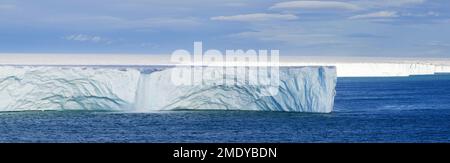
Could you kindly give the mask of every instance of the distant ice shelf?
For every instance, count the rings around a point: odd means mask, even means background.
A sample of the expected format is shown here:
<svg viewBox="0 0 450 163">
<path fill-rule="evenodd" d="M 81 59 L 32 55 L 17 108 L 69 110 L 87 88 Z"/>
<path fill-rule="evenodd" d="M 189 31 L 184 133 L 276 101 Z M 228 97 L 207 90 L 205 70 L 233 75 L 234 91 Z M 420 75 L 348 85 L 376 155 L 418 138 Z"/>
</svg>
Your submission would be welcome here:
<svg viewBox="0 0 450 163">
<path fill-rule="evenodd" d="M 182 86 L 176 85 L 170 82 L 172 67 L 159 67 L 148 69 L 140 67 L 116 67 L 66 66 L 0 66 L 0 111 L 51 110 L 106 110 L 146 112 L 150 111 L 183 109 L 200 110 L 247 110 L 303 112 L 328 113 L 332 111 L 334 102 L 336 80 L 337 80 L 335 67 L 329 66 L 285 67 L 280 68 L 279 79 L 280 85 L 276 87 L 278 93 L 271 96 L 264 95 L 264 87 L 246 84 L 226 85 L 202 85 Z"/>
<path fill-rule="evenodd" d="M 337 67 L 337 76 L 340 77 L 402 77 L 418 75 L 431 75 L 441 73 L 450 73 L 450 65 L 443 65 L 428 63 L 396 63 L 382 62 L 380 63 L 300 63 L 292 64 L 290 65 L 303 66 L 309 66 L 320 65 L 333 66 Z"/>
<path fill-rule="evenodd" d="M 295 66 L 335 66 L 337 69 L 337 77 L 389 77 L 400 76 L 423 75 L 427 75 L 439 73 L 450 73 L 450 58 L 410 58 L 388 57 L 356 57 L 334 56 L 294 56 L 280 55 L 280 66 L 292 67 Z M 127 66 L 131 65 L 140 66 L 146 66 L 169 65 L 173 64 L 170 60 L 170 54 L 154 54 L 150 55 L 140 54 L 75 54 L 29 54 L 5 53 L 0 55 L 0 65 L 64 65 L 68 66 L 81 65 L 118 65 Z"/>
</svg>

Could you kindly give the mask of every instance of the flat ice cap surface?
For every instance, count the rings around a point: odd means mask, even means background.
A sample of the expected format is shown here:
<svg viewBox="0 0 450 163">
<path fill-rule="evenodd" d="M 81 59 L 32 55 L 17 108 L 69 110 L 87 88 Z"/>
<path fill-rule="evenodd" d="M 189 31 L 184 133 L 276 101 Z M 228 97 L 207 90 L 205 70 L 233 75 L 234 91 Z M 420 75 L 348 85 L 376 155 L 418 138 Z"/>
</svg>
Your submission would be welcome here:
<svg viewBox="0 0 450 163">
<path fill-rule="evenodd" d="M 348 57 L 306 56 L 287 56 L 281 55 L 279 61 L 279 65 L 283 67 L 296 66 L 333 66 L 337 67 L 337 73 L 338 77 L 384 77 L 399 76 L 422 75 L 426 75 L 438 73 L 450 73 L 450 58 L 417 58 L 373 57 Z M 0 54 L 0 65 L 126 65 L 171 65 L 176 64 L 170 61 L 171 54 L 161 54 L 157 55 L 143 54 Z"/>
<path fill-rule="evenodd" d="M 0 53 L 0 64 L 25 65 L 162 65 L 173 64 L 170 60 L 171 54 L 87 54 L 43 53 Z M 341 63 L 417 63 L 441 65 L 446 65 L 450 66 L 450 58 L 420 58 L 378 57 L 368 57 L 324 56 L 292 56 L 280 55 L 280 65 L 285 66 L 309 63 L 326 63 L 330 64 Z"/>
</svg>

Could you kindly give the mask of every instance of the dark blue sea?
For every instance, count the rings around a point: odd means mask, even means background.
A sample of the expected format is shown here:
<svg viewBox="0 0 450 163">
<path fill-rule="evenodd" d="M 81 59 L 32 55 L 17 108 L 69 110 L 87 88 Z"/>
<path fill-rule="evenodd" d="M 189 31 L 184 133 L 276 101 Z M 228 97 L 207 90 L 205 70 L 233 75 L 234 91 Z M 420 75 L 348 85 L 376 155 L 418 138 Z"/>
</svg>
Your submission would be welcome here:
<svg viewBox="0 0 450 163">
<path fill-rule="evenodd" d="M 148 113 L 132 113 L 80 111 L 43 111 L 21 112 L 0 112 L 0 142 L 159 142 L 294 142 L 450 142 L 450 75 L 435 75 L 433 76 L 399 77 L 391 78 L 339 78 L 337 88 L 334 111 L 328 114 L 239 111 L 172 111 Z"/>
</svg>

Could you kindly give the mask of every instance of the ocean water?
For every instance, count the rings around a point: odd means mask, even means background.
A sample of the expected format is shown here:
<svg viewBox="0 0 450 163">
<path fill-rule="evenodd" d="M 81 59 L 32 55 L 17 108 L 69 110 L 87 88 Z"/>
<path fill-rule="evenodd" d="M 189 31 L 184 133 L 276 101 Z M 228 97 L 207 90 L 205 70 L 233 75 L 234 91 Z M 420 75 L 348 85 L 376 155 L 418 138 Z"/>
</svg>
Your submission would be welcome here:
<svg viewBox="0 0 450 163">
<path fill-rule="evenodd" d="M 20 112 L 0 112 L 0 142 L 271 142 L 275 143 L 284 142 L 444 142 L 450 142 L 450 75 L 445 75 L 385 78 L 339 78 L 337 88 L 334 111 L 328 114 L 240 111 L 171 111 L 148 113 L 130 113 L 91 111 L 42 111 Z"/>
</svg>

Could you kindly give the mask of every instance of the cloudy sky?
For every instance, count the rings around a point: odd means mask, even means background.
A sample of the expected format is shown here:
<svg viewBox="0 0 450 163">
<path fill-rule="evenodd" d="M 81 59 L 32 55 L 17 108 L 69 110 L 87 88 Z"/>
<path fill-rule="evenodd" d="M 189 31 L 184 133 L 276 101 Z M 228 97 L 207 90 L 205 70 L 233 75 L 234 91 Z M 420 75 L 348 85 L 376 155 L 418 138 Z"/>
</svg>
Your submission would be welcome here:
<svg viewBox="0 0 450 163">
<path fill-rule="evenodd" d="M 193 41 L 203 41 L 204 48 L 227 49 L 279 49 L 282 55 L 327 56 L 367 56 L 450 57 L 450 1 L 446 0 L 333 0 L 305 1 L 266 0 L 127 0 L 0 0 L 0 53 L 123 53 L 168 54 L 177 49 L 192 49 Z"/>
</svg>

